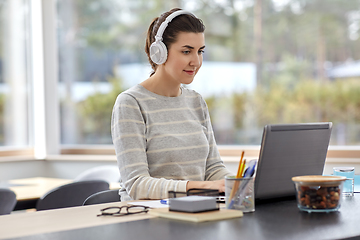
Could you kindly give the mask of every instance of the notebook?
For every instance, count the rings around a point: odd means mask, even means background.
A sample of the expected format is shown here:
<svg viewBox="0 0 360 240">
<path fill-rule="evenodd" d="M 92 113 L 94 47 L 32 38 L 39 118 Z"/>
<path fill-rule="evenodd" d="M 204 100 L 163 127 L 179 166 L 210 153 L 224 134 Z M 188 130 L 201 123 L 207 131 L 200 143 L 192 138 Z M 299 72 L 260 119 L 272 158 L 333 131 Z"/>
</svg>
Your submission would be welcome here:
<svg viewBox="0 0 360 240">
<path fill-rule="evenodd" d="M 224 209 L 222 208 L 218 210 L 199 213 L 191 213 L 179 212 L 169 211 L 169 209 L 162 208 L 158 209 L 150 209 L 149 214 L 160 217 L 186 221 L 195 222 L 199 222 L 212 221 L 228 219 L 234 218 L 238 218 L 243 216 L 243 212 L 239 210 Z"/>
<path fill-rule="evenodd" d="M 257 201 L 261 200 L 295 196 L 295 189 L 291 178 L 295 176 L 308 175 L 322 175 L 331 134 L 332 123 L 328 122 L 324 123 L 288 124 L 267 125 L 264 127 L 255 181 L 255 198 Z"/>
</svg>

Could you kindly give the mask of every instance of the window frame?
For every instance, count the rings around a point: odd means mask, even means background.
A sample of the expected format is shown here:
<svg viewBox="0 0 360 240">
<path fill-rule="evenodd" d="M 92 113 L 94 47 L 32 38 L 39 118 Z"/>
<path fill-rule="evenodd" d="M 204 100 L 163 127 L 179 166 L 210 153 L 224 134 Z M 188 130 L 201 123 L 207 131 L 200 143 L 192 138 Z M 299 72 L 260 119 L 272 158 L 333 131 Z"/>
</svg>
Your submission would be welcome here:
<svg viewBox="0 0 360 240">
<path fill-rule="evenodd" d="M 60 154 L 60 132 L 58 91 L 58 61 L 56 29 L 56 0 L 42 0 L 40 1 L 30 1 L 31 9 L 31 15 L 32 31 L 31 35 L 32 49 L 32 69 L 33 73 L 32 77 L 33 91 L 32 105 L 33 115 L 33 131 L 32 138 L 34 146 L 34 159 L 44 159 L 49 154 Z"/>
<path fill-rule="evenodd" d="M 115 155 L 115 151 L 113 145 L 62 145 L 60 153 L 62 155 Z M 251 157 L 255 157 L 259 156 L 260 145 L 218 145 L 219 154 L 223 157 L 236 157 L 241 156 L 241 152 L 244 151 L 247 155 Z M 360 147 L 356 146 L 334 146 L 330 145 L 327 154 L 327 158 L 348 159 L 359 159 L 358 161 L 360 164 Z"/>
</svg>

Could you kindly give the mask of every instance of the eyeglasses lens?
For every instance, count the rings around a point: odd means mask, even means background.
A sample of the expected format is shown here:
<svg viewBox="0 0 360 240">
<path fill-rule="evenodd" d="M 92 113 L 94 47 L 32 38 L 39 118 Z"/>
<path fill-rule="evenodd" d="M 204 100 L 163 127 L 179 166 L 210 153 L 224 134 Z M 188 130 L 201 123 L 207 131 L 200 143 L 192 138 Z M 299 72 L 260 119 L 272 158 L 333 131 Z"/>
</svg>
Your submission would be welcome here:
<svg viewBox="0 0 360 240">
<path fill-rule="evenodd" d="M 134 214 L 143 212 L 147 211 L 146 208 L 147 207 L 139 206 L 132 206 L 128 208 L 128 213 L 130 214 Z"/>
<path fill-rule="evenodd" d="M 118 214 L 121 210 L 121 208 L 117 207 L 110 207 L 112 208 L 103 209 L 102 212 L 103 214 L 107 215 Z"/>
</svg>

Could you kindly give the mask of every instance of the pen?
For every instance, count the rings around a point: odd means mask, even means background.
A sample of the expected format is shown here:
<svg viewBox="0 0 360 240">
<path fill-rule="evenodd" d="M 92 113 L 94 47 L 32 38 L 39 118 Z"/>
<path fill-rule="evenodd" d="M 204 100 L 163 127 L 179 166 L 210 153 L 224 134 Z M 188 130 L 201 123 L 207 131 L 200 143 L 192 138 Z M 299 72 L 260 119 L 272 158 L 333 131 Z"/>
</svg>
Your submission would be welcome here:
<svg viewBox="0 0 360 240">
<path fill-rule="evenodd" d="M 243 175 L 243 177 L 252 177 L 254 175 L 257 162 L 254 158 L 253 160 L 249 161 L 248 166 L 248 167 L 245 171 Z"/>
<path fill-rule="evenodd" d="M 167 205 L 168 203 L 168 201 L 163 199 L 159 201 L 161 202 L 159 203 Z"/>
</svg>

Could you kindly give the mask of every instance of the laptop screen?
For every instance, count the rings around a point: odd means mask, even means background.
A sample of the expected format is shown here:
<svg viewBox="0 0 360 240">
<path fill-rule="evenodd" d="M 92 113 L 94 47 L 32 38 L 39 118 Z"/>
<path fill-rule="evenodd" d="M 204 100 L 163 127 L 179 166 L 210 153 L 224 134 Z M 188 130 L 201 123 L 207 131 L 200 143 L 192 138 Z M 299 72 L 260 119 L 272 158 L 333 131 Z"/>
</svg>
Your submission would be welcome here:
<svg viewBox="0 0 360 240">
<path fill-rule="evenodd" d="M 260 152 L 255 181 L 255 197 L 257 200 L 291 196 L 295 196 L 295 192 L 294 185 L 291 178 L 295 176 L 308 175 L 322 175 L 331 134 L 332 123 L 325 123 L 288 124 L 267 125 L 264 127 Z"/>
</svg>

